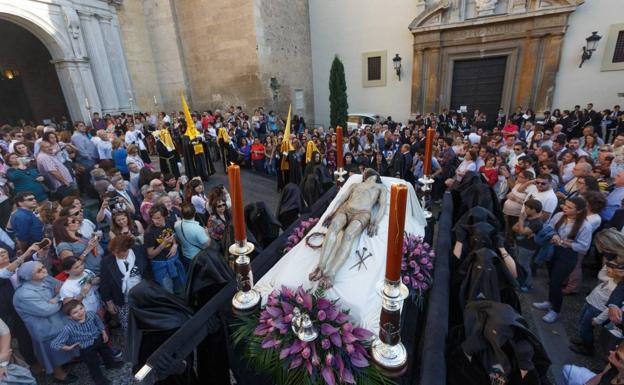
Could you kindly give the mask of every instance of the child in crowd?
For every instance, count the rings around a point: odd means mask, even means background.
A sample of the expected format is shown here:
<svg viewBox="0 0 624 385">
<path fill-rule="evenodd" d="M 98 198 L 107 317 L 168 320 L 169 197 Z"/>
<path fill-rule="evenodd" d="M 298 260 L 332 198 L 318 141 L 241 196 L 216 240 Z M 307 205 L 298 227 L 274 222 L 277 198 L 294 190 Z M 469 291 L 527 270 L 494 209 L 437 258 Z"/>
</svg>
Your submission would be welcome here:
<svg viewBox="0 0 624 385">
<path fill-rule="evenodd" d="M 516 235 L 516 260 L 521 267 L 525 270 L 525 277 L 520 283 L 520 287 L 521 291 L 526 292 L 531 288 L 532 282 L 532 275 L 531 266 L 534 255 L 538 247 L 534 240 L 534 235 L 538 233 L 543 227 L 544 221 L 541 214 L 542 210 L 542 206 L 541 202 L 535 199 L 528 199 L 524 204 L 524 209 L 520 214 L 518 221 L 511 229 Z"/>
<path fill-rule="evenodd" d="M 109 385 L 110 381 L 105 376 L 100 367 L 100 357 L 101 357 L 107 369 L 116 368 L 123 366 L 123 362 L 114 360 L 112 349 L 107 345 L 109 337 L 100 318 L 93 312 L 86 311 L 81 301 L 71 300 L 62 306 L 64 313 L 68 315 L 69 319 L 68 323 L 61 332 L 51 343 L 51 347 L 56 350 L 70 351 L 77 348 L 80 350 L 80 359 L 84 361 L 88 367 L 90 375 L 96 385 Z"/>
<path fill-rule="evenodd" d="M 585 299 L 585 303 L 581 311 L 579 322 L 579 337 L 571 339 L 572 344 L 569 349 L 581 355 L 592 356 L 594 349 L 593 326 L 602 324 L 606 322 L 609 316 L 607 304 L 611 302 L 610 298 L 617 286 L 624 282 L 624 257 L 619 256 L 611 261 L 607 261 L 599 272 L 598 277 L 600 282 Z"/>
<path fill-rule="evenodd" d="M 62 301 L 66 303 L 72 300 L 80 300 L 87 311 L 97 313 L 101 310 L 99 295 L 97 289 L 99 282 L 99 278 L 91 271 L 85 268 L 83 260 L 73 257 L 68 257 L 61 262 L 62 269 L 69 275 L 61 287 L 59 294 Z"/>
</svg>

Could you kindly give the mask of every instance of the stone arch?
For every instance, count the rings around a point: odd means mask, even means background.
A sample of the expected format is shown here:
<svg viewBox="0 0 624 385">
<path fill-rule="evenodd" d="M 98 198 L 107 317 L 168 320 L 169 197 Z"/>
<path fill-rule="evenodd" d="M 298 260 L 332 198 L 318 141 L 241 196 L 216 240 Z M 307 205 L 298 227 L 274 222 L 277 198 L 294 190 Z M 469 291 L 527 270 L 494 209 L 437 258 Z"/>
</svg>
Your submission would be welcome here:
<svg viewBox="0 0 624 385">
<path fill-rule="evenodd" d="M 10 0 L 0 0 L 0 19 L 9 21 L 24 28 L 38 38 L 46 47 L 49 51 L 53 60 L 61 60 L 72 56 L 70 44 L 54 24 L 49 19 L 47 20 L 42 16 L 22 7 L 16 5 L 14 1 Z"/>
</svg>

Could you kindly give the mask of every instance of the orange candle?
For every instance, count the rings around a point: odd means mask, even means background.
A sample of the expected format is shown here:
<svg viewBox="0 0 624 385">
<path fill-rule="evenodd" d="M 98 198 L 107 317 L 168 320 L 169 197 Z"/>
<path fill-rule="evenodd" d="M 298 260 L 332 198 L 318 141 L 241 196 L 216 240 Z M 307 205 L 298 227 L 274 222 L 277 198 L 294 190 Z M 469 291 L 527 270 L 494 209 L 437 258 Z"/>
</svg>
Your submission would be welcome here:
<svg viewBox="0 0 624 385">
<path fill-rule="evenodd" d="M 337 162 L 337 167 L 341 169 L 344 165 L 343 150 L 343 128 L 339 126 L 336 128 L 337 142 L 336 140 Z"/>
<path fill-rule="evenodd" d="M 246 235 L 244 219 L 244 210 L 242 192 L 242 188 L 240 176 L 240 167 L 232 163 L 228 168 L 228 173 L 230 193 L 232 204 L 232 219 L 234 227 L 235 241 L 243 241 L 246 239 Z"/>
<path fill-rule="evenodd" d="M 406 185 L 392 184 L 390 194 L 391 194 L 389 220 L 387 251 L 386 270 L 385 278 L 390 281 L 398 281 L 400 277 L 402 257 L 402 251 L 406 212 L 407 192 L 408 190 Z"/>
<path fill-rule="evenodd" d="M 433 152 L 433 145 L 435 134 L 435 129 L 429 127 L 426 132 L 425 151 L 424 159 L 423 170 L 424 175 L 431 175 L 431 168 Z"/>
</svg>

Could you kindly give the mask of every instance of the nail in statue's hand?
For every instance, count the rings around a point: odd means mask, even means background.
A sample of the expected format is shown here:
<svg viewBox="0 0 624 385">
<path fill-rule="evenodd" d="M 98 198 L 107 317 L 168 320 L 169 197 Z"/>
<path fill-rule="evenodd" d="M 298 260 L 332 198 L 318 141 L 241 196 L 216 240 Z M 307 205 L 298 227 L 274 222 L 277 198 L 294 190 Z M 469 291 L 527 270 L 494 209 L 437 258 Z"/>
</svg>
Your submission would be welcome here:
<svg viewBox="0 0 624 385">
<path fill-rule="evenodd" d="M 378 229 L 378 228 L 377 224 L 373 223 L 372 223 L 368 225 L 367 231 L 369 236 L 372 237 L 376 235 L 377 235 Z"/>
<path fill-rule="evenodd" d="M 322 224 L 323 227 L 329 227 L 333 218 L 333 215 L 330 215 L 326 217 Z"/>
</svg>

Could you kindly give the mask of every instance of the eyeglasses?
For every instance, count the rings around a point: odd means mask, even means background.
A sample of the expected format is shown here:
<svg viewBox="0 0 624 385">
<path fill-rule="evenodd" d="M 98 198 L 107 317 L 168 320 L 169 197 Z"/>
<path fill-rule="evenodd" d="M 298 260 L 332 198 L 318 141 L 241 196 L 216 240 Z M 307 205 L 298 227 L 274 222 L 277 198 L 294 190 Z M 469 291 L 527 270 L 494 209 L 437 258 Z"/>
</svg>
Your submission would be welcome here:
<svg viewBox="0 0 624 385">
<path fill-rule="evenodd" d="M 37 198 L 31 197 L 27 198 L 25 198 L 24 201 L 33 201 Z"/>
<path fill-rule="evenodd" d="M 514 151 L 520 151 L 523 149 L 519 148 L 514 148 Z"/>
<path fill-rule="evenodd" d="M 226 207 L 226 204 L 219 204 L 215 207 L 220 208 Z"/>
<path fill-rule="evenodd" d="M 621 265 L 607 260 L 606 265 L 609 268 L 620 270 L 624 270 L 624 265 Z"/>
<path fill-rule="evenodd" d="M 537 185 L 541 185 L 544 186 L 549 184 L 549 182 L 541 181 L 537 181 L 535 182 Z"/>
<path fill-rule="evenodd" d="M 77 220 L 69 220 L 67 224 L 69 225 L 70 224 L 78 224 L 81 222 Z"/>
<path fill-rule="evenodd" d="M 598 150 L 601 152 L 607 152 L 611 151 L 607 148 L 602 148 Z"/>
</svg>

